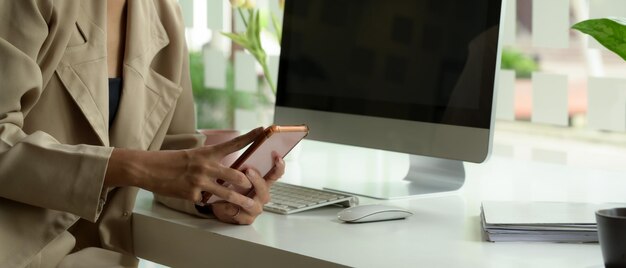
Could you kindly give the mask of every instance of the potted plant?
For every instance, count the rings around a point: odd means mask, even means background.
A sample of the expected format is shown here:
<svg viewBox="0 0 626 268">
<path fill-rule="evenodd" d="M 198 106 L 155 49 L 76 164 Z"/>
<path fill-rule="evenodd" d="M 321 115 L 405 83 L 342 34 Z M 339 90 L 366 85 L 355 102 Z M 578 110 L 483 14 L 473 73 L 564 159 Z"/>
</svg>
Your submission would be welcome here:
<svg viewBox="0 0 626 268">
<path fill-rule="evenodd" d="M 256 60 L 262 68 L 265 79 L 269 86 L 273 94 L 276 94 L 276 87 L 270 77 L 267 59 L 267 55 L 261 43 L 261 32 L 268 20 L 268 15 L 271 20 L 277 40 L 280 44 L 282 30 L 277 18 L 271 11 L 256 9 L 256 0 L 231 0 L 230 2 L 232 7 L 242 20 L 246 28 L 245 32 L 235 33 L 222 32 L 223 35 L 231 39 L 232 41 L 248 51 Z M 282 8 L 284 5 L 284 0 L 278 2 Z"/>
<path fill-rule="evenodd" d="M 261 43 L 261 32 L 274 36 L 279 44 L 280 42 L 281 26 L 276 16 L 268 10 L 256 7 L 256 0 L 230 0 L 234 16 L 239 16 L 245 25 L 245 30 L 240 33 L 221 32 L 221 34 L 227 37 L 251 54 L 263 69 L 263 79 L 266 85 L 261 92 L 247 92 L 235 90 L 234 85 L 234 71 L 233 62 L 228 62 L 226 76 L 226 87 L 218 89 L 206 88 L 203 81 L 204 65 L 201 53 L 191 52 L 189 56 L 193 91 L 197 109 L 198 127 L 202 129 L 228 129 L 234 127 L 236 109 L 252 110 L 261 109 L 263 118 L 271 117 L 270 112 L 262 109 L 269 105 L 273 105 L 276 92 L 276 87 L 270 78 L 266 52 Z M 278 0 L 280 8 L 284 7 L 284 0 Z M 269 29 L 271 23 L 274 29 Z"/>
</svg>

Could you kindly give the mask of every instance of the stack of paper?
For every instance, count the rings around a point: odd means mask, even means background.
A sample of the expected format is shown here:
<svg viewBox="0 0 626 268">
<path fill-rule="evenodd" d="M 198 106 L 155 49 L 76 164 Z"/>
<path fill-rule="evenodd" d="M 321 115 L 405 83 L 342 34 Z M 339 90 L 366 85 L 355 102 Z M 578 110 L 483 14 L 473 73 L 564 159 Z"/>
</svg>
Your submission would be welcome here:
<svg viewBox="0 0 626 268">
<path fill-rule="evenodd" d="M 481 210 L 481 221 L 483 230 L 487 240 L 492 242 L 511 241 L 531 241 L 554 242 L 585 243 L 598 241 L 595 217 L 595 211 L 601 209 L 626 206 L 626 204 L 600 204 L 545 202 L 511 202 L 487 201 L 482 203 Z"/>
</svg>

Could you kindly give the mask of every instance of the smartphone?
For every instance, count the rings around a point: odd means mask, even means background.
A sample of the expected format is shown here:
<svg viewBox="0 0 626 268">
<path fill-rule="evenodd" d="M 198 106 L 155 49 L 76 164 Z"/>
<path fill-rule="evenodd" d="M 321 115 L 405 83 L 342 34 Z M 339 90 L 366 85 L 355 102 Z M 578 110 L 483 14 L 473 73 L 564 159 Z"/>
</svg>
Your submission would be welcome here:
<svg viewBox="0 0 626 268">
<path fill-rule="evenodd" d="M 309 130 L 306 125 L 284 126 L 273 125 L 265 129 L 265 130 L 231 166 L 231 168 L 243 171 L 249 168 L 254 168 L 263 177 L 270 172 L 274 165 L 274 161 L 273 152 L 276 152 L 282 159 L 308 134 Z M 203 203 L 212 203 L 222 199 L 216 196 L 210 196 L 207 192 L 203 192 Z M 244 194 L 250 194 L 249 189 L 236 189 L 232 184 L 227 186 L 233 188 L 238 192 Z M 217 182 L 225 186 L 227 183 L 222 180 L 218 179 Z"/>
</svg>

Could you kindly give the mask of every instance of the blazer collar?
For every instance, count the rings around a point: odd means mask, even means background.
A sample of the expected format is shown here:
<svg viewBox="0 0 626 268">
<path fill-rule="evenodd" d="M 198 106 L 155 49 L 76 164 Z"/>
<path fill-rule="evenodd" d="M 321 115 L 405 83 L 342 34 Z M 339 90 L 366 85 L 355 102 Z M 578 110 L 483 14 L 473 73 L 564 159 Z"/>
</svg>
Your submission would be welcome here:
<svg viewBox="0 0 626 268">
<path fill-rule="evenodd" d="M 157 131 L 173 108 L 182 88 L 178 85 L 154 71 L 150 66 L 157 53 L 169 44 L 169 37 L 159 17 L 153 1 L 133 0 L 127 2 L 127 24 L 123 75 L 124 81 L 122 96 L 114 124 L 110 131 L 108 125 L 108 94 L 106 50 L 106 1 L 81 1 L 81 10 L 76 25 L 86 40 L 85 44 L 68 47 L 56 72 L 67 90 L 78 106 L 104 146 L 113 146 L 126 148 L 147 149 L 151 144 Z"/>
<path fill-rule="evenodd" d="M 81 1 L 81 6 L 74 29 L 66 29 L 73 31 L 72 35 L 81 35 L 85 42 L 81 44 L 73 45 L 67 47 L 56 71 L 62 83 L 68 92 L 82 112 L 103 145 L 109 146 L 108 131 L 108 94 L 106 49 L 106 34 L 102 27 L 103 16 L 98 17 L 99 12 L 92 12 L 99 9 L 106 10 L 106 6 L 94 6 L 99 2 L 105 3 L 105 1 L 94 1 L 93 7 L 83 5 L 86 1 Z"/>
<path fill-rule="evenodd" d="M 139 1 L 133 0 L 128 2 L 126 39 L 123 74 L 123 84 L 122 96 L 117 114 L 110 133 L 111 144 L 118 147 L 148 150 L 153 143 L 155 135 L 175 106 L 176 101 L 182 90 L 181 86 L 156 72 L 151 65 L 157 54 L 167 46 L 170 41 L 153 1 Z"/>
<path fill-rule="evenodd" d="M 129 65 L 133 67 L 144 74 L 151 61 L 158 52 L 164 47 L 169 44 L 169 38 L 162 24 L 153 1 L 140 1 L 132 0 L 127 2 L 127 22 L 124 64 Z"/>
</svg>

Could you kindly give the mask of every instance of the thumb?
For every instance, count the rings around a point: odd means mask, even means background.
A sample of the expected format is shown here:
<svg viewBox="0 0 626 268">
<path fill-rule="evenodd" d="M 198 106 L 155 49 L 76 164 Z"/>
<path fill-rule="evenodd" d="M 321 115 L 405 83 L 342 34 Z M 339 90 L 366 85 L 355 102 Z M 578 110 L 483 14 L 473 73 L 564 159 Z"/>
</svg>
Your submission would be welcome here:
<svg viewBox="0 0 626 268">
<path fill-rule="evenodd" d="M 263 127 L 258 128 L 254 129 L 247 133 L 243 135 L 237 137 L 231 140 L 214 146 L 216 150 L 221 156 L 225 156 L 232 153 L 240 150 L 252 142 L 263 133 Z"/>
</svg>

